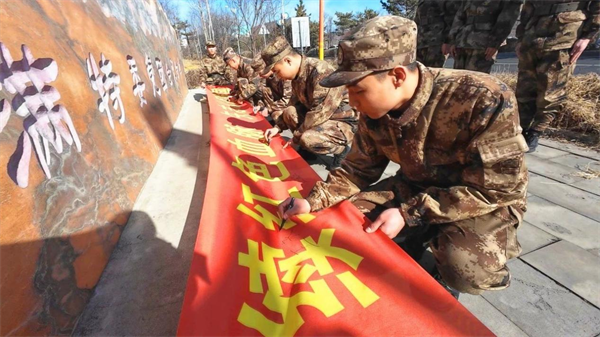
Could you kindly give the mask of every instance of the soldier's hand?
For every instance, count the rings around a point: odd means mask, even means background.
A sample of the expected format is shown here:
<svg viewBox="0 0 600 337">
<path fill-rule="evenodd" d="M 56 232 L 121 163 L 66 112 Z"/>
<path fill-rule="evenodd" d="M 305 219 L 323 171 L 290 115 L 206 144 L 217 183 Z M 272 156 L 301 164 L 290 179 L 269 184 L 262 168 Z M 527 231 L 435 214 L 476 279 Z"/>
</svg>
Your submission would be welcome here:
<svg viewBox="0 0 600 337">
<path fill-rule="evenodd" d="M 488 47 L 485 52 L 485 57 L 487 61 L 492 60 L 494 56 L 495 56 L 498 51 L 498 49 L 496 48 Z"/>
<path fill-rule="evenodd" d="M 288 206 L 292 199 L 291 196 L 278 205 L 278 214 L 285 220 L 289 219 L 289 217 L 300 214 L 306 214 L 310 213 L 310 205 L 307 200 L 304 199 L 294 198 L 294 204 L 292 208 L 288 209 L 287 210 Z"/>
<path fill-rule="evenodd" d="M 203 90 L 206 86 L 205 82 L 201 82 L 200 85 L 200 86 Z"/>
<path fill-rule="evenodd" d="M 450 45 L 449 50 L 450 55 L 454 58 L 456 57 L 456 46 L 454 45 Z"/>
<path fill-rule="evenodd" d="M 449 53 L 450 55 L 451 45 L 444 43 L 442 46 L 442 54 L 445 56 L 447 56 Z"/>
<path fill-rule="evenodd" d="M 398 208 L 390 208 L 381 213 L 377 219 L 369 226 L 364 230 L 368 233 L 374 233 L 379 229 L 390 238 L 395 238 L 405 225 L 405 221 Z"/>
<path fill-rule="evenodd" d="M 274 137 L 279 133 L 279 129 L 277 128 L 270 128 L 265 131 L 264 136 L 266 141 L 269 142 L 271 141 L 273 137 Z"/>
<path fill-rule="evenodd" d="M 570 64 L 575 64 L 583 52 L 587 47 L 590 41 L 590 39 L 578 39 L 573 46 L 570 53 Z"/>
</svg>

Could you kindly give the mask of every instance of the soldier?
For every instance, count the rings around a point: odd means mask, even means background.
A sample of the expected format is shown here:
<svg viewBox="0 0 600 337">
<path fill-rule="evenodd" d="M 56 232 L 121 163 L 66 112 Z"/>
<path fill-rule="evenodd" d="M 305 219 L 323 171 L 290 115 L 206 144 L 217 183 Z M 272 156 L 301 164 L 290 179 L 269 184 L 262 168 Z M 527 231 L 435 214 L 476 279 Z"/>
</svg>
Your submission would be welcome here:
<svg viewBox="0 0 600 337">
<path fill-rule="evenodd" d="M 454 17 L 460 4 L 460 1 L 440 0 L 421 0 L 418 5 L 415 20 L 418 27 L 417 46 L 417 60 L 425 65 L 429 67 L 443 67 L 449 53 L 448 36 Z"/>
<path fill-rule="evenodd" d="M 455 17 L 449 34 L 451 47 L 451 54 L 454 58 L 454 68 L 490 73 L 499 48 L 504 42 L 510 33 L 518 17 L 522 0 L 488 0 L 484 1 L 478 0 L 464 0 Z"/>
<path fill-rule="evenodd" d="M 517 53 L 519 61 L 518 79 L 516 92 L 522 127 L 525 131 L 525 137 L 531 152 L 535 151 L 539 137 L 557 116 L 566 98 L 566 85 L 572 73 L 574 65 L 591 40 L 597 36 L 600 28 L 600 2 L 596 1 L 546 0 L 542 1 L 527 1 L 524 6 L 517 31 Z"/>
<path fill-rule="evenodd" d="M 413 21 L 395 16 L 380 16 L 366 22 L 339 43 L 338 70 L 320 82 L 323 87 L 347 86 L 351 105 L 360 112 L 359 126 L 350 152 L 339 169 L 331 171 L 326 181 L 317 183 L 306 199 L 297 199 L 290 209 L 286 210 L 291 198 L 284 200 L 279 206 L 279 213 L 286 219 L 293 215 L 318 211 L 348 199 L 373 222 L 365 230 L 370 234 L 379 229 L 390 238 L 404 239 L 404 248 L 421 247 L 428 241 L 436 261 L 437 277 L 450 289 L 477 295 L 485 290 L 499 290 L 509 286 L 510 274 L 506 262 L 521 252 L 516 235 L 517 227 L 521 224 L 526 202 L 527 172 L 524 162 L 524 153 L 527 148 L 521 132 L 515 96 L 509 88 L 495 77 L 477 72 L 426 67 L 415 60 L 417 27 Z M 372 186 L 381 176 L 390 160 L 401 166 L 396 175 Z"/>
<path fill-rule="evenodd" d="M 293 138 L 291 142 L 314 154 L 334 154 L 334 158 L 331 168 L 339 167 L 340 162 L 347 154 L 356 129 L 357 113 L 348 105 L 347 94 L 342 88 L 328 89 L 318 84 L 320 80 L 333 72 L 334 68 L 323 60 L 302 56 L 295 52 L 283 36 L 279 36 L 266 46 L 261 55 L 267 66 L 263 73 L 271 72 L 282 80 L 291 80 L 292 88 L 292 98 L 289 105 L 275 122 L 276 126 L 265 131 L 265 138 L 269 140 L 283 130 L 290 129 L 293 133 Z"/>
<path fill-rule="evenodd" d="M 204 88 L 206 84 L 217 85 L 225 85 L 233 83 L 233 77 L 230 71 L 227 70 L 225 64 L 221 58 L 217 57 L 217 51 L 216 44 L 212 41 L 206 41 L 207 55 L 201 61 L 202 64 L 200 74 L 201 87 Z"/>
<path fill-rule="evenodd" d="M 231 68 L 237 71 L 237 84 L 231 93 L 234 100 L 241 104 L 245 100 L 251 101 L 255 107 L 254 109 L 255 113 L 260 112 L 265 117 L 274 112 L 280 112 L 288 104 L 291 93 L 291 84 L 287 81 L 283 81 L 273 77 L 268 77 L 264 78 L 260 76 L 265 67 L 264 61 L 259 57 L 253 60 L 239 55 L 231 48 L 227 48 L 223 54 L 223 61 Z"/>
</svg>

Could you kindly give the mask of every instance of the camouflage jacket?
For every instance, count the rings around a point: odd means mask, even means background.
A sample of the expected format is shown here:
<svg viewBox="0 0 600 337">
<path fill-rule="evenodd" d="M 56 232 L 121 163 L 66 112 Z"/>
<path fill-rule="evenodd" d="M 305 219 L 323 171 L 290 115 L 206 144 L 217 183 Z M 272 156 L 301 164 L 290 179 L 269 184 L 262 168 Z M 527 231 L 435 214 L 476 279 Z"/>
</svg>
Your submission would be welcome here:
<svg viewBox="0 0 600 337">
<path fill-rule="evenodd" d="M 244 78 L 258 86 L 265 83 L 265 80 L 259 76 L 260 72 L 265 68 L 265 63 L 260 57 L 256 59 L 252 59 L 240 56 L 240 63 L 236 73 L 237 79 Z M 239 89 L 237 85 L 236 86 L 231 93 L 231 95 L 237 96 L 243 99 L 250 99 L 242 94 L 243 91 Z"/>
<path fill-rule="evenodd" d="M 448 223 L 487 214 L 501 207 L 514 206 L 524 211 L 527 182 L 527 171 L 524 161 L 524 152 L 528 149 L 521 133 L 517 103 L 514 93 L 503 83 L 496 78 L 487 74 L 458 70 L 428 68 L 419 63 L 420 83 L 410 106 L 403 111 L 391 112 L 378 120 L 373 120 L 361 114 L 358 129 L 350 152 L 339 169 L 331 171 L 326 182 L 317 182 L 307 199 L 313 212 L 335 204 L 356 194 L 378 180 L 390 161 L 400 164 L 400 169 L 393 179 L 400 179 L 410 187 L 410 191 L 400 196 L 398 202 L 402 214 L 408 226 L 416 226 L 423 222 L 430 224 Z"/>
<path fill-rule="evenodd" d="M 348 106 L 348 96 L 345 87 L 331 88 L 326 88 L 319 85 L 319 82 L 334 71 L 334 68 L 326 62 L 315 58 L 310 58 L 303 56 L 297 77 L 291 81 L 292 89 L 292 96 L 289 105 L 296 106 L 298 112 L 303 115 L 303 122 L 300 126 L 294 133 L 294 141 L 297 143 L 301 135 L 306 131 L 324 123 L 329 120 L 338 120 L 350 123 L 356 123 L 359 114 Z"/>
<path fill-rule="evenodd" d="M 200 82 L 210 82 L 209 79 L 212 74 L 219 74 L 229 81 L 230 83 L 234 83 L 234 76 L 232 71 L 226 65 L 222 58 L 215 54 L 213 57 L 207 55 L 201 59 L 202 64 L 200 70 Z"/>
<path fill-rule="evenodd" d="M 506 39 L 510 33 L 518 17 L 523 0 L 463 0 L 461 5 L 456 14 L 449 34 L 450 38 L 450 43 L 460 48 L 483 49 L 490 47 L 498 49 Z"/>
<path fill-rule="evenodd" d="M 520 22 L 516 34 L 523 47 L 535 47 L 550 51 L 551 50 L 570 49 L 577 39 L 584 38 L 594 40 L 600 28 L 600 0 L 574 2 L 570 0 L 544 0 L 542 1 L 526 1 L 521 13 Z"/>
<path fill-rule="evenodd" d="M 434 46 L 440 46 L 444 43 L 449 43 L 448 35 L 453 22 L 454 17 L 460 4 L 460 1 L 442 0 L 420 0 L 414 21 L 417 23 L 418 29 L 417 48 L 424 48 Z"/>
<path fill-rule="evenodd" d="M 274 76 L 272 76 L 266 79 L 266 85 L 271 91 L 273 101 L 273 106 L 269 107 L 274 111 L 280 111 L 286 108 L 289 104 L 292 93 L 291 81 L 287 80 L 282 80 Z"/>
</svg>

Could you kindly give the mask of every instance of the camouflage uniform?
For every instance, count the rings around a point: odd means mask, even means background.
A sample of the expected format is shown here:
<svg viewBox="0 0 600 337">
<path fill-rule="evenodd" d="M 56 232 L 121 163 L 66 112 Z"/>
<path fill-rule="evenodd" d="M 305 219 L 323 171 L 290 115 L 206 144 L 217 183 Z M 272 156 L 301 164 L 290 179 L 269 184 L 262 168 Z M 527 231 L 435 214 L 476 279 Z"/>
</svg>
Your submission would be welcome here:
<svg viewBox="0 0 600 337">
<path fill-rule="evenodd" d="M 392 111 L 376 121 L 361 113 L 358 129 L 350 152 L 339 169 L 330 172 L 326 182 L 318 182 L 307 198 L 312 211 L 318 211 L 349 198 L 371 221 L 387 208 L 399 208 L 407 225 L 400 234 L 412 240 L 427 233 L 438 270 L 446 283 L 458 291 L 477 294 L 485 290 L 502 289 L 509 285 L 510 275 L 506 262 L 521 252 L 515 232 L 522 221 L 526 200 L 527 174 L 523 153 L 527 148 L 521 132 L 515 96 L 506 85 L 493 76 L 470 71 L 428 68 L 418 62 L 419 85 L 408 107 L 399 111 Z M 325 79 L 321 85 L 331 86 L 347 84 L 365 75 L 365 70 L 382 70 L 414 62 L 415 32 L 413 21 L 395 16 L 383 16 L 368 21 L 338 46 L 343 58 L 334 80 Z M 395 176 L 369 187 L 380 178 L 391 160 L 401 166 Z"/>
<path fill-rule="evenodd" d="M 202 64 L 200 70 L 200 81 L 207 84 L 214 85 L 225 85 L 234 83 L 234 76 L 233 74 L 226 65 L 222 58 L 217 56 L 216 52 L 214 56 L 207 55 L 201 59 Z M 209 42 L 206 46 L 214 46 L 214 44 Z"/>
<path fill-rule="evenodd" d="M 267 79 L 260 77 L 261 72 L 265 69 L 265 64 L 261 57 L 251 59 L 240 56 L 240 63 L 237 70 L 237 86 L 232 90 L 231 95 L 244 100 L 249 100 L 255 105 L 266 106 L 271 114 L 275 112 L 278 117 L 281 112 L 288 104 L 291 93 L 291 86 L 290 81 L 283 81 L 273 76 Z M 224 62 L 231 58 L 239 55 L 234 52 L 232 48 L 227 48 L 223 54 Z"/>
<path fill-rule="evenodd" d="M 524 130 L 530 129 L 540 132 L 544 131 L 555 118 L 566 98 L 566 84 L 572 73 L 573 68 L 570 64 L 570 51 L 577 39 L 585 38 L 594 40 L 600 27 L 600 1 L 582 1 L 578 2 L 550 0 L 543 1 L 527 1 L 524 6 L 517 31 L 517 36 L 521 44 L 519 60 L 519 69 L 516 93 L 519 104 L 521 123 Z"/>
<path fill-rule="evenodd" d="M 456 52 L 454 64 L 454 69 L 464 69 L 490 73 L 495 60 L 496 55 L 490 60 L 486 60 L 485 53 L 487 47 L 498 49 L 509 35 L 518 17 L 522 0 L 464 0 L 455 17 L 449 34 L 451 43 L 456 46 Z"/>
<path fill-rule="evenodd" d="M 441 0 L 421 0 L 418 6 L 415 19 L 418 27 L 417 46 L 417 60 L 429 67 L 443 67 L 446 60 L 446 56 L 442 52 L 441 48 L 443 43 L 449 43 L 448 36 L 455 15 L 460 3 L 459 1 Z"/>
<path fill-rule="evenodd" d="M 334 71 L 333 67 L 324 61 L 303 56 L 297 77 L 291 81 L 292 95 L 289 105 L 275 121 L 277 127 L 281 130 L 290 129 L 293 133 L 293 142 L 313 153 L 320 154 L 332 154 L 339 155 L 345 153 L 354 136 L 358 114 L 348 104 L 347 92 L 342 88 L 329 89 L 319 85 L 319 81 Z M 273 65 L 291 53 L 292 49 L 285 38 L 280 36 L 266 46 L 262 53 L 262 57 L 268 66 L 265 72 L 270 71 Z"/>
</svg>

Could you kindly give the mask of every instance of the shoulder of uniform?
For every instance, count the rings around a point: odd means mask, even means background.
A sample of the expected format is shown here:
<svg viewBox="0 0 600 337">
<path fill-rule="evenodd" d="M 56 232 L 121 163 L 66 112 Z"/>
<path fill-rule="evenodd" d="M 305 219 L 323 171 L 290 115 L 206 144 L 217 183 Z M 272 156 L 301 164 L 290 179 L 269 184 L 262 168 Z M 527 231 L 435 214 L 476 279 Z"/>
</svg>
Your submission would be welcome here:
<svg viewBox="0 0 600 337">
<path fill-rule="evenodd" d="M 492 96 L 501 94 L 505 92 L 510 92 L 511 90 L 507 85 L 494 76 L 489 74 L 471 71 L 448 69 L 438 69 L 437 74 L 434 78 L 435 83 L 439 86 L 447 86 L 456 85 L 455 90 L 492 95 Z"/>
</svg>

